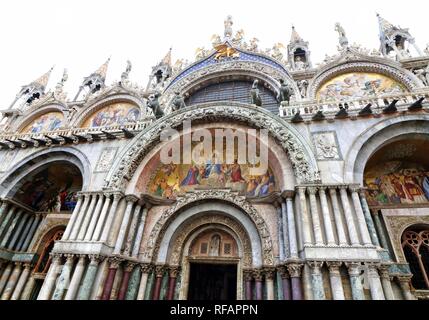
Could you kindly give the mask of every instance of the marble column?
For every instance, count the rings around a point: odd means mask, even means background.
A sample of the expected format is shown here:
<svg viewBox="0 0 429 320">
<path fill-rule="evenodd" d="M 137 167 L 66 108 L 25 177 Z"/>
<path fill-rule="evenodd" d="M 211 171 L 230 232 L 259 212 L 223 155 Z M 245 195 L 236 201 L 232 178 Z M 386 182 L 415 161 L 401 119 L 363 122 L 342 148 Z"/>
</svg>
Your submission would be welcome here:
<svg viewBox="0 0 429 320">
<path fill-rule="evenodd" d="M 300 202 L 300 214 L 302 221 L 303 234 L 303 238 L 304 246 L 306 245 L 310 245 L 312 244 L 311 233 L 312 235 L 311 227 L 308 214 L 307 203 L 305 192 L 306 188 L 304 187 L 299 187 L 298 190 Z"/>
<path fill-rule="evenodd" d="M 51 296 L 53 289 L 54 289 L 56 280 L 60 270 L 59 266 L 61 261 L 61 255 L 59 254 L 53 253 L 55 254 L 51 254 L 52 258 L 52 261 L 47 274 L 45 278 L 44 282 L 38 296 L 37 300 L 49 300 Z"/>
<path fill-rule="evenodd" d="M 303 300 L 303 296 L 301 278 L 302 269 L 303 265 L 299 263 L 292 263 L 287 265 L 287 269 L 290 276 L 291 282 L 292 300 Z"/>
<path fill-rule="evenodd" d="M 303 291 L 303 300 L 314 300 L 313 296 L 312 279 L 311 274 L 311 270 L 308 264 L 304 262 L 302 270 L 301 280 Z"/>
<path fill-rule="evenodd" d="M 11 239 L 13 235 L 13 233 L 19 221 L 24 213 L 24 210 L 20 209 L 14 216 L 10 224 L 3 237 L 2 241 L 0 245 L 2 247 L 8 247 L 9 242 Z"/>
<path fill-rule="evenodd" d="M 312 285 L 313 293 L 313 299 L 316 300 L 325 300 L 326 298 L 323 283 L 323 279 L 321 269 L 322 265 L 323 267 L 323 262 L 321 261 L 308 261 L 308 265 L 310 266 L 311 270 Z"/>
<path fill-rule="evenodd" d="M 326 195 L 325 187 L 319 187 L 319 195 L 321 203 L 322 213 L 324 224 L 324 229 L 328 246 L 331 246 L 336 245 L 334 234 L 332 226 L 332 220 L 331 222 L 330 212 Z"/>
<path fill-rule="evenodd" d="M 307 189 L 309 194 L 310 200 L 310 208 L 314 233 L 316 245 L 322 245 L 324 244 L 322 232 L 320 222 L 318 209 L 316 195 L 318 189 L 315 187 L 310 187 Z"/>
<path fill-rule="evenodd" d="M 89 300 L 94 283 L 97 273 L 99 264 L 103 259 L 103 257 L 98 255 L 90 255 L 89 257 L 90 261 L 81 286 L 78 292 L 78 294 L 76 300 Z"/>
<path fill-rule="evenodd" d="M 333 300 L 345 300 L 344 290 L 343 288 L 341 276 L 340 272 L 340 268 L 342 263 L 337 261 L 333 261 L 331 262 L 327 262 L 328 268 L 329 268 L 329 272 L 330 282 Z"/>
<path fill-rule="evenodd" d="M 406 301 L 407 300 L 415 300 L 415 298 L 411 292 L 410 285 L 410 281 L 412 276 L 397 276 L 398 279 L 402 293 Z"/>
<path fill-rule="evenodd" d="M 369 263 L 371 264 L 367 264 L 368 276 L 368 280 L 370 288 L 371 296 L 372 300 L 385 300 L 385 295 L 384 297 L 383 288 L 380 279 L 378 271 L 378 266 L 375 264 Z"/>
<path fill-rule="evenodd" d="M 62 240 L 68 240 L 70 236 L 71 231 L 73 228 L 80 210 L 81 206 L 82 206 L 83 194 L 79 192 L 77 195 L 77 198 L 78 200 L 74 209 L 72 213 L 69 221 L 66 228 L 64 233 L 62 237 Z"/>
<path fill-rule="evenodd" d="M 258 300 L 263 300 L 263 287 L 262 289 L 263 274 L 261 269 L 255 269 L 253 275 L 255 282 L 255 299 Z"/>
<path fill-rule="evenodd" d="M 135 196 L 129 195 L 127 196 L 126 197 L 126 202 L 127 204 L 124 215 L 122 218 L 122 221 L 119 232 L 113 252 L 114 256 L 115 254 L 117 255 L 121 253 L 122 248 L 125 238 L 129 223 L 134 204 L 138 200 Z"/>
<path fill-rule="evenodd" d="M 117 300 L 124 300 L 127 292 L 130 278 L 132 270 L 133 270 L 136 264 L 137 263 L 129 262 L 125 265 L 123 274 L 119 291 Z"/>
<path fill-rule="evenodd" d="M 9 300 L 12 295 L 13 292 L 21 274 L 22 268 L 22 263 L 20 262 L 15 262 L 15 266 L 11 275 L 10 276 L 5 288 L 1 296 L 1 300 Z"/>
<path fill-rule="evenodd" d="M 101 242 L 106 242 L 109 236 L 111 228 L 114 218 L 117 213 L 117 209 L 119 202 L 122 198 L 122 194 L 120 193 L 114 193 L 113 196 L 113 201 L 108 214 L 100 239 Z"/>
<path fill-rule="evenodd" d="M 74 300 L 78 290 L 83 274 L 85 270 L 86 262 L 86 257 L 85 255 L 81 255 L 76 266 L 71 279 L 70 284 L 65 297 L 64 300 Z"/>
<path fill-rule="evenodd" d="M 159 300 L 160 296 L 161 287 L 162 281 L 164 274 L 165 270 L 165 266 L 163 265 L 156 265 L 155 268 L 155 285 L 152 298 L 154 300 Z"/>
<path fill-rule="evenodd" d="M 249 269 L 247 270 L 243 270 L 243 275 L 245 286 L 245 300 L 253 300 L 252 282 L 253 278 L 253 271 Z"/>
<path fill-rule="evenodd" d="M 22 251 L 27 251 L 33 238 L 40 223 L 42 219 L 42 214 L 36 214 L 35 218 L 25 239 L 20 249 Z"/>
<path fill-rule="evenodd" d="M 111 197 L 112 195 L 108 193 L 104 193 L 104 201 L 103 208 L 102 208 L 100 216 L 97 222 L 96 227 L 92 236 L 91 240 L 95 241 L 99 240 L 101 233 L 103 229 L 104 223 L 108 214 L 111 201 Z"/>
<path fill-rule="evenodd" d="M 281 210 L 281 226 L 283 238 L 283 250 L 285 260 L 286 258 L 290 257 L 290 253 L 289 236 L 287 218 L 287 208 L 286 204 L 284 200 L 280 200 Z"/>
<path fill-rule="evenodd" d="M 264 271 L 265 279 L 265 285 L 267 297 L 267 300 L 274 300 L 275 293 L 274 290 L 274 279 L 276 272 L 275 273 L 275 268 L 269 267 L 265 267 L 263 273 Z"/>
<path fill-rule="evenodd" d="M 364 191 L 361 189 L 359 193 L 360 199 L 360 200 L 365 218 L 365 219 L 368 229 L 372 242 L 375 246 L 380 247 L 380 243 L 378 237 L 377 238 L 377 233 L 371 214 L 365 195 Z"/>
<path fill-rule="evenodd" d="M 145 205 L 141 214 L 139 224 L 136 235 L 132 252 L 132 257 L 137 258 L 141 245 L 141 243 L 145 226 L 145 223 L 148 210 L 147 205 Z"/>
<path fill-rule="evenodd" d="M 282 287 L 283 299 L 286 300 L 292 300 L 291 285 L 290 277 L 288 272 L 287 270 L 287 266 L 283 266 L 278 270 L 280 270 L 280 274 L 282 282 Z"/>
<path fill-rule="evenodd" d="M 7 201 L 2 201 L 2 203 L 0 209 L 0 225 L 1 225 L 6 216 L 7 216 L 9 204 Z"/>
<path fill-rule="evenodd" d="M 111 294 L 116 273 L 122 261 L 122 260 L 115 257 L 113 258 L 109 258 L 109 268 L 107 276 L 105 282 L 103 292 L 101 299 L 102 300 L 109 300 Z"/>
<path fill-rule="evenodd" d="M 295 219 L 295 215 L 294 211 L 293 200 L 294 193 L 293 191 L 289 191 L 285 193 L 286 204 L 287 210 L 287 219 L 289 243 L 290 255 L 291 259 L 297 259 L 298 257 L 298 243 L 296 226 Z"/>
<path fill-rule="evenodd" d="M 354 219 L 349 201 L 347 190 L 347 186 L 341 186 L 340 189 L 340 194 L 345 216 L 347 228 L 348 228 L 350 240 L 352 245 L 356 246 L 360 245 L 360 243 L 357 232 Z"/>
<path fill-rule="evenodd" d="M 77 239 L 80 240 L 84 240 L 85 235 L 86 233 L 92 217 L 94 213 L 94 208 L 97 202 L 98 198 L 98 193 L 93 193 L 90 195 L 91 199 L 90 203 L 86 212 L 82 212 L 83 215 L 84 213 L 84 217 L 78 233 Z"/>
<path fill-rule="evenodd" d="M 378 233 L 379 238 L 383 249 L 389 250 L 389 247 L 387 238 L 383 228 L 381 220 L 378 211 L 373 211 L 373 216 L 376 229 Z"/>
<path fill-rule="evenodd" d="M 65 291 L 68 287 L 70 283 L 70 277 L 71 271 L 73 267 L 74 261 L 74 255 L 72 254 L 68 254 L 64 255 L 66 257 L 66 261 L 62 268 L 60 276 L 59 275 L 58 280 L 56 283 L 56 287 L 52 296 L 52 300 L 62 300 Z"/>
<path fill-rule="evenodd" d="M 78 234 L 81 228 L 82 223 L 86 213 L 91 198 L 91 194 L 83 194 L 83 203 L 80 208 L 76 213 L 77 216 L 73 224 L 69 237 L 67 237 L 67 240 L 77 240 Z M 74 212 L 76 211 L 75 209 Z"/>
<path fill-rule="evenodd" d="M 350 262 L 346 263 L 346 267 L 347 265 L 349 275 L 352 293 L 353 300 L 365 300 L 365 298 L 362 283 L 360 277 L 360 268 L 361 264 L 356 262 Z"/>
<path fill-rule="evenodd" d="M 24 286 L 23 291 L 20 297 L 18 298 L 21 300 L 30 300 L 31 296 L 32 293 L 36 282 L 34 276 L 32 275 L 30 275 Z"/>
<path fill-rule="evenodd" d="M 329 191 L 331 200 L 332 203 L 334 216 L 336 229 L 339 243 L 340 246 L 344 246 L 348 244 L 347 239 L 345 233 L 344 226 L 338 200 L 337 193 L 337 187 L 329 187 Z"/>
<path fill-rule="evenodd" d="M 136 235 L 138 221 L 141 209 L 141 205 L 137 203 L 134 209 L 133 218 L 132 216 L 131 222 L 128 233 L 127 238 L 125 245 L 124 251 L 123 255 L 130 256 L 133 244 L 133 241 Z"/>
<path fill-rule="evenodd" d="M 94 210 L 91 217 L 90 223 L 84 237 L 84 241 L 90 241 L 92 238 L 100 213 L 101 212 L 104 201 L 104 196 L 101 192 L 96 195 L 98 195 L 98 199 Z M 91 212 L 92 211 L 88 212 L 91 213 Z"/>
<path fill-rule="evenodd" d="M 359 187 L 350 187 L 350 188 L 352 199 L 358 222 L 358 225 L 361 237 L 364 245 L 367 246 L 373 246 L 372 241 L 370 236 L 365 218 L 362 207 L 359 195 L 358 196 Z"/>
<path fill-rule="evenodd" d="M 0 227 L 0 242 L 1 242 L 8 229 L 9 226 L 14 216 L 14 214 L 17 209 L 17 207 L 10 205 L 6 215 L 3 220 Z"/>
<path fill-rule="evenodd" d="M 282 214 L 282 210 L 280 202 L 276 202 L 275 205 L 277 213 L 277 226 L 279 249 L 279 260 L 284 262 L 285 258 L 285 253 L 284 236 L 283 231 Z"/>
<path fill-rule="evenodd" d="M 32 214 L 28 216 L 30 217 L 28 221 L 26 222 L 25 227 L 20 236 L 16 245 L 15 250 L 16 251 L 21 251 L 22 248 L 25 240 L 29 233 L 31 227 L 34 222 L 35 218 L 35 216 L 36 215 Z"/>
<path fill-rule="evenodd" d="M 391 281 L 389 273 L 389 265 L 381 265 L 380 267 L 379 265 L 380 276 L 383 289 L 386 300 L 395 300 L 395 299 L 391 283 Z"/>
<path fill-rule="evenodd" d="M 174 300 L 175 291 L 177 278 L 179 274 L 180 270 L 180 267 L 178 266 L 170 266 L 169 269 L 169 275 L 168 290 L 166 298 L 166 300 Z"/>
<path fill-rule="evenodd" d="M 0 281 L 0 294 L 1 294 L 8 281 L 10 275 L 12 271 L 14 264 L 13 262 L 10 262 L 5 268 L 1 276 Z"/>
<path fill-rule="evenodd" d="M 140 265 L 137 265 L 132 272 L 128 285 L 127 294 L 126 292 L 125 300 L 136 300 L 138 294 L 139 284 L 141 277 L 141 269 Z"/>
<path fill-rule="evenodd" d="M 145 263 L 140 265 L 141 271 L 141 278 L 138 292 L 137 299 L 138 300 L 144 300 L 145 298 L 146 289 L 148 278 L 148 276 L 152 268 L 150 264 L 145 264 Z"/>
<path fill-rule="evenodd" d="M 29 213 L 23 212 L 21 219 L 18 224 L 11 237 L 11 239 L 8 245 L 7 246 L 8 249 L 13 250 L 14 250 L 17 243 L 19 237 L 22 236 L 22 232 L 26 223 L 30 217 Z"/>
</svg>

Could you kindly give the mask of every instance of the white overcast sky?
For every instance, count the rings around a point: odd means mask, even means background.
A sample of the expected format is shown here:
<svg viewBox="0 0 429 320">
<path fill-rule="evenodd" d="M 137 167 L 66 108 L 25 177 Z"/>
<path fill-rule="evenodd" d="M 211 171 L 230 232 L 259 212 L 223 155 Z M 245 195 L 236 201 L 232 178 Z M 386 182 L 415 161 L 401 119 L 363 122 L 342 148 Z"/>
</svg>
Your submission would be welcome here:
<svg viewBox="0 0 429 320">
<path fill-rule="evenodd" d="M 72 100 L 83 78 L 100 66 L 108 57 L 112 56 L 106 83 L 119 79 L 128 58 L 133 63 L 130 79 L 145 86 L 152 66 L 159 62 L 172 45 L 174 62 L 178 57 L 193 60 L 195 49 L 200 46 L 209 47 L 212 33 L 223 34 L 223 21 L 228 14 L 233 16 L 234 30 L 244 29 L 246 38 L 257 37 L 261 47 L 271 47 L 275 42 L 289 43 L 292 23 L 303 38 L 309 42 L 313 63 L 320 62 L 326 54 L 334 54 L 339 40 L 334 29 L 335 22 L 340 22 L 346 31 L 350 43 L 357 42 L 370 49 L 379 47 L 376 11 L 394 24 L 409 28 L 422 50 L 429 44 L 428 23 L 429 1 L 413 0 L 402 1 L 384 0 L 360 0 L 356 1 L 326 0 L 298 0 L 294 1 L 278 0 L 247 1 L 243 0 L 182 0 L 178 1 L 156 0 L 147 1 L 117 0 L 71 0 L 67 1 L 53 0 L 6 0 L 0 2 L 0 37 L 1 41 L 0 62 L 0 109 L 7 109 L 21 86 L 29 83 L 55 65 L 48 87 L 52 89 L 61 77 L 64 68 L 68 68 L 69 78 L 65 88 Z"/>
</svg>

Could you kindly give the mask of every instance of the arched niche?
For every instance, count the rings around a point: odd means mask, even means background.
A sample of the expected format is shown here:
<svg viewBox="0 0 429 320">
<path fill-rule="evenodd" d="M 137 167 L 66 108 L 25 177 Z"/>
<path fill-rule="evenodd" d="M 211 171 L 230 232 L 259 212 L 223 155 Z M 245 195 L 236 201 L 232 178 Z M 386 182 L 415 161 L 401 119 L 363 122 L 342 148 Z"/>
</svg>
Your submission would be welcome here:
<svg viewBox="0 0 429 320">
<path fill-rule="evenodd" d="M 30 133 L 35 134 L 52 131 L 58 130 L 66 126 L 66 120 L 62 111 L 55 109 L 51 109 L 41 113 L 37 113 L 36 115 L 32 115 L 30 119 L 24 120 L 23 124 L 21 124 L 18 130 L 21 133 Z"/>
<path fill-rule="evenodd" d="M 143 193 L 162 198 L 173 198 L 186 192 L 207 188 L 226 188 L 251 198 L 256 197 L 262 198 L 275 192 L 294 188 L 296 181 L 291 163 L 283 149 L 270 136 L 267 144 L 261 143 L 256 135 L 258 151 L 261 147 L 268 148 L 268 163 L 267 170 L 257 175 L 249 175 L 249 165 L 242 165 L 226 164 L 226 157 L 227 143 L 224 139 L 224 162 L 213 169 L 211 158 L 201 165 L 195 165 L 195 171 L 192 164 L 181 164 L 177 165 L 165 164 L 161 163 L 161 150 L 167 147 L 169 142 L 162 143 L 151 150 L 139 166 L 127 188 L 127 192 L 139 194 Z M 192 133 L 202 129 L 209 130 L 214 138 L 216 129 L 230 130 L 238 134 L 254 136 L 254 132 L 247 126 L 225 122 L 219 123 L 192 125 Z M 158 188 L 161 182 L 173 190 L 171 197 L 165 194 L 165 186 L 162 191 Z M 182 152 L 183 150 L 183 130 L 175 141 L 180 142 Z M 233 177 L 232 172 L 234 167 L 240 167 L 240 174 Z M 239 141 L 237 138 L 234 144 L 234 151 L 236 156 Z M 213 150 L 215 150 L 215 139 L 213 139 Z M 198 180 L 192 182 L 192 176 Z M 194 149 L 198 142 L 193 142 Z M 244 181 L 239 181 L 240 175 Z"/>
<path fill-rule="evenodd" d="M 87 128 L 98 127 L 115 126 L 136 123 L 140 119 L 141 115 L 141 111 L 139 107 L 135 103 L 127 101 L 117 101 L 101 105 L 97 108 L 93 108 L 91 113 L 86 116 L 81 122 L 80 127 Z"/>
</svg>

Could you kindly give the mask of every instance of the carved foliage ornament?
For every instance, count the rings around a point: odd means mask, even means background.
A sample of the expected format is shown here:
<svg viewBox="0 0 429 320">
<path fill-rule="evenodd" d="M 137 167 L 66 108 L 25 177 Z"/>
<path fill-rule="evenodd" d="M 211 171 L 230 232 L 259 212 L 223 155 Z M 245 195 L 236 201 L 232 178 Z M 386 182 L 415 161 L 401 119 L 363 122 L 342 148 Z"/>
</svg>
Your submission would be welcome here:
<svg viewBox="0 0 429 320">
<path fill-rule="evenodd" d="M 318 171 L 311 161 L 311 156 L 304 148 L 303 144 L 281 120 L 277 119 L 267 111 L 265 112 L 256 108 L 237 103 L 232 103 L 228 106 L 213 103 L 208 106 L 202 105 L 193 108 L 189 107 L 178 113 L 166 116 L 159 120 L 139 134 L 134 143 L 126 152 L 122 157 L 112 176 L 106 179 L 106 186 L 115 189 L 123 189 L 133 176 L 136 170 L 146 155 L 158 142 L 162 131 L 167 128 L 177 128 L 181 126 L 184 121 L 193 121 L 202 119 L 207 120 L 214 120 L 219 119 L 249 123 L 257 128 L 266 128 L 275 139 L 280 142 L 281 146 L 287 151 L 297 178 L 302 183 L 307 183 L 316 182 L 320 180 Z"/>
<path fill-rule="evenodd" d="M 146 247 L 143 253 L 143 259 L 149 261 L 154 258 L 154 253 L 158 251 L 162 237 L 168 225 L 168 220 L 178 211 L 182 208 L 194 202 L 206 199 L 227 201 L 234 204 L 244 210 L 252 220 L 258 229 L 261 240 L 263 253 L 262 251 L 264 265 L 273 265 L 274 261 L 272 242 L 270 234 L 266 223 L 256 210 L 243 196 L 239 196 L 238 193 L 221 190 L 215 191 L 199 191 L 187 194 L 183 196 L 179 196 L 176 202 L 167 210 L 163 212 L 163 213 L 154 226 L 148 239 Z"/>
</svg>

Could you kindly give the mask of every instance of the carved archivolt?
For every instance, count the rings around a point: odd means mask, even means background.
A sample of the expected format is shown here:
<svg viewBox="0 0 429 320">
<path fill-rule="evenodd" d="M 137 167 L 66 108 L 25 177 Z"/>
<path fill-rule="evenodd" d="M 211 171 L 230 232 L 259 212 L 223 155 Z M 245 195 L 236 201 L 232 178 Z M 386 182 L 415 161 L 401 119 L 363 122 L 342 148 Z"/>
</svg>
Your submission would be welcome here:
<svg viewBox="0 0 429 320">
<path fill-rule="evenodd" d="M 169 259 L 169 265 L 179 265 L 182 258 L 185 243 L 192 233 L 196 232 L 196 230 L 203 226 L 208 225 L 212 226 L 214 229 L 220 225 L 228 228 L 237 235 L 243 248 L 243 267 L 252 267 L 252 252 L 251 243 L 246 231 L 242 225 L 237 221 L 226 216 L 216 215 L 208 217 L 201 217 L 187 223 L 182 227 L 178 236 L 175 240 L 173 245 Z M 158 252 L 154 252 L 154 256 L 156 256 Z"/>
<path fill-rule="evenodd" d="M 273 265 L 274 261 L 273 249 L 271 237 L 266 223 L 256 210 L 245 198 L 237 193 L 223 190 L 217 190 L 215 191 L 198 191 L 186 194 L 178 197 L 176 202 L 167 210 L 163 212 L 163 213 L 154 226 L 152 230 L 143 253 L 143 259 L 150 261 L 156 258 L 156 254 L 159 250 L 163 235 L 168 226 L 170 219 L 182 208 L 198 201 L 205 200 L 220 200 L 232 203 L 246 212 L 256 226 L 261 240 L 262 248 L 262 258 L 264 265 Z"/>
<path fill-rule="evenodd" d="M 406 70 L 401 70 L 387 65 L 374 62 L 349 62 L 334 66 L 327 70 L 323 68 L 314 78 L 309 85 L 308 93 L 308 97 L 315 100 L 317 91 L 325 82 L 335 77 L 335 76 L 349 72 L 371 72 L 383 74 L 396 80 L 407 87 L 410 91 L 417 88 L 419 82 L 413 74 Z"/>
<path fill-rule="evenodd" d="M 429 225 L 429 216 L 389 216 L 385 217 L 387 222 L 389 231 L 392 241 L 392 245 L 395 252 L 396 257 L 398 258 L 398 262 L 405 263 L 407 262 L 403 253 L 402 246 L 401 247 L 402 239 L 401 241 L 402 235 L 406 229 L 413 225 L 420 224 L 425 224 Z"/>
<path fill-rule="evenodd" d="M 234 121 L 247 123 L 256 128 L 267 129 L 270 133 L 288 153 L 298 181 L 302 183 L 307 183 L 316 182 L 320 180 L 316 161 L 313 153 L 308 143 L 303 140 L 298 132 L 291 126 L 280 118 L 275 116 L 270 112 L 254 106 L 238 103 L 229 103 L 229 106 L 222 103 L 211 103 L 192 106 L 166 116 L 155 122 L 138 135 L 128 149 L 124 151 L 108 177 L 106 177 L 106 186 L 115 189 L 123 189 L 133 176 L 139 165 L 150 150 L 158 143 L 162 131 L 167 128 L 180 128 L 184 121 L 196 121 L 200 120 L 209 121 Z"/>
</svg>

